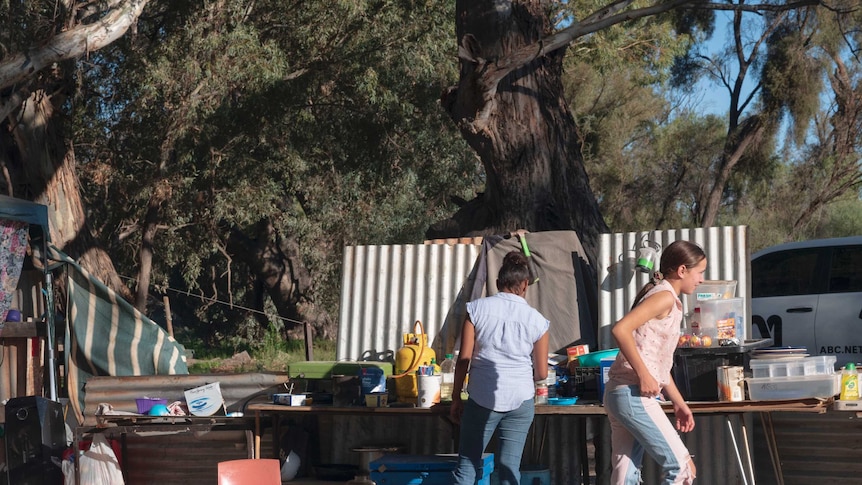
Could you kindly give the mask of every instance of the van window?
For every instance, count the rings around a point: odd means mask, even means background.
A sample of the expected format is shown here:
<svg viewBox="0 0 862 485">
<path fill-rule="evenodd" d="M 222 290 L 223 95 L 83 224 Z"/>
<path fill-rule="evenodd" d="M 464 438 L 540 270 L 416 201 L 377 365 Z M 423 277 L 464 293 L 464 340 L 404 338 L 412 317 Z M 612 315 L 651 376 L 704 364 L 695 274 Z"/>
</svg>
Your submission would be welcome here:
<svg viewBox="0 0 862 485">
<path fill-rule="evenodd" d="M 845 246 L 833 248 L 833 253 L 830 268 L 830 274 L 828 292 L 833 293 L 862 292 L 862 261 L 862 246 Z"/>
<path fill-rule="evenodd" d="M 817 248 L 782 251 L 761 256 L 752 262 L 752 298 L 797 295 L 819 293 L 816 283 L 817 265 L 818 258 L 822 250 Z"/>
</svg>

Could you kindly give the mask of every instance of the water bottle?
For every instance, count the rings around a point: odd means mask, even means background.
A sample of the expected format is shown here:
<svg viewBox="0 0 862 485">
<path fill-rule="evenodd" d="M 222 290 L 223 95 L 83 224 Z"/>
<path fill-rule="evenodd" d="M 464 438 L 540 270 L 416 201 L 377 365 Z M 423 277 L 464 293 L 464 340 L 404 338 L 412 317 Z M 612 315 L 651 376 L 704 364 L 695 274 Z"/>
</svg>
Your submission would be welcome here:
<svg viewBox="0 0 862 485">
<path fill-rule="evenodd" d="M 546 379 L 546 383 L 548 390 L 548 397 L 549 399 L 557 397 L 557 386 L 556 371 L 553 366 L 549 366 L 548 370 L 548 374 Z"/>
<path fill-rule="evenodd" d="M 445 358 L 440 365 L 440 369 L 442 374 L 441 395 L 441 401 L 451 401 L 454 384 L 455 361 L 452 354 L 445 354 Z"/>
</svg>

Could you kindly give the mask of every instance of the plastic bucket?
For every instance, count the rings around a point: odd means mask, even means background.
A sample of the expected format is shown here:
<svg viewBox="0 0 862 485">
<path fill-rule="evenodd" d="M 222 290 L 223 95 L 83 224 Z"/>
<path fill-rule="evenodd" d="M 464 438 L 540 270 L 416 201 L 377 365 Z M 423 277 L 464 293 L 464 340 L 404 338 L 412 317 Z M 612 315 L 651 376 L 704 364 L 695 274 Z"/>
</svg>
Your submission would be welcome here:
<svg viewBox="0 0 862 485">
<path fill-rule="evenodd" d="M 418 382 L 418 392 L 417 405 L 421 408 L 430 408 L 435 404 L 440 402 L 441 392 L 442 375 L 432 375 L 430 376 L 417 376 Z"/>
</svg>

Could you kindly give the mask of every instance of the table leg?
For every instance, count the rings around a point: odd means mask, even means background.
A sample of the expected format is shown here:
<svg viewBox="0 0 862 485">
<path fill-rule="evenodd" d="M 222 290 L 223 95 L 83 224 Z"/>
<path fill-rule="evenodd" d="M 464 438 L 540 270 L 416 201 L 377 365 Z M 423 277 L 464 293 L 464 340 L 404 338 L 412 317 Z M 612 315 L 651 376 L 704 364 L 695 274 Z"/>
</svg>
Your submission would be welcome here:
<svg viewBox="0 0 862 485">
<path fill-rule="evenodd" d="M 777 484 L 780 485 L 784 485 L 783 473 L 781 466 L 780 458 L 778 452 L 777 442 L 775 436 L 771 413 L 767 412 L 761 412 L 760 415 L 766 441 Z"/>
<path fill-rule="evenodd" d="M 577 425 L 579 429 L 579 459 L 581 464 L 582 478 L 582 484 L 589 484 L 590 480 L 588 448 L 587 443 L 587 418 L 584 416 L 578 416 L 576 419 Z"/>
<path fill-rule="evenodd" d="M 81 435 L 77 427 L 75 433 L 75 440 L 73 444 L 74 465 L 75 475 L 75 484 L 80 485 L 80 469 L 79 465 L 80 459 L 83 455 L 83 453 L 80 448 Z"/>
<path fill-rule="evenodd" d="M 611 432 L 609 419 L 605 416 L 596 417 L 598 422 L 596 438 L 594 436 L 596 483 L 598 485 L 609 485 L 612 473 L 611 456 Z"/>
<path fill-rule="evenodd" d="M 745 415 L 740 415 L 741 427 L 743 443 L 748 465 L 748 471 L 750 475 L 751 483 L 753 485 L 755 485 L 755 478 L 754 467 L 747 434 L 747 426 L 745 422 Z"/>
<path fill-rule="evenodd" d="M 730 415 L 725 415 L 726 422 L 734 449 L 739 467 L 740 472 L 743 479 L 744 485 L 748 485 L 747 473 L 744 466 L 740 453 L 737 441 L 735 435 L 730 417 Z"/>
<path fill-rule="evenodd" d="M 261 428 L 260 412 L 255 410 L 255 425 L 254 448 L 254 452 L 253 457 L 256 459 L 260 459 Z"/>
</svg>

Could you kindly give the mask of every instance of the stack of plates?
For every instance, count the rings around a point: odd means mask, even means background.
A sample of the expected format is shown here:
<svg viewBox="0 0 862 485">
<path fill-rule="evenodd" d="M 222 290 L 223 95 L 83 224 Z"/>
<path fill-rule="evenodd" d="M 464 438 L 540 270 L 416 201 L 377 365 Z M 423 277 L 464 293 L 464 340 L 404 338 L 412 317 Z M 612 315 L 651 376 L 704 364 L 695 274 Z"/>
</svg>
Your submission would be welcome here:
<svg viewBox="0 0 862 485">
<path fill-rule="evenodd" d="M 786 347 L 771 347 L 752 350 L 750 353 L 750 357 L 754 359 L 794 359 L 808 357 L 807 348 L 805 347 L 794 347 L 788 346 Z"/>
</svg>

